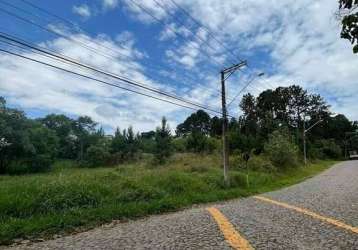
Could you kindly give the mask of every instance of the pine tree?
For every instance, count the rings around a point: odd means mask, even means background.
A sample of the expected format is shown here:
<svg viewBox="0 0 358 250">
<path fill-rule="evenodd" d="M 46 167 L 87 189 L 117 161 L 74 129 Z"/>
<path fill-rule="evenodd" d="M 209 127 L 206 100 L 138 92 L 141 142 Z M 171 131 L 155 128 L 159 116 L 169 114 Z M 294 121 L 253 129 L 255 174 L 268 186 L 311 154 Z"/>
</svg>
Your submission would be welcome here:
<svg viewBox="0 0 358 250">
<path fill-rule="evenodd" d="M 155 160 L 160 164 L 162 164 L 171 156 L 173 152 L 172 143 L 172 139 L 170 129 L 167 123 L 167 121 L 165 117 L 163 117 L 161 127 L 156 128 L 155 139 L 155 151 L 154 156 L 155 154 Z"/>
</svg>

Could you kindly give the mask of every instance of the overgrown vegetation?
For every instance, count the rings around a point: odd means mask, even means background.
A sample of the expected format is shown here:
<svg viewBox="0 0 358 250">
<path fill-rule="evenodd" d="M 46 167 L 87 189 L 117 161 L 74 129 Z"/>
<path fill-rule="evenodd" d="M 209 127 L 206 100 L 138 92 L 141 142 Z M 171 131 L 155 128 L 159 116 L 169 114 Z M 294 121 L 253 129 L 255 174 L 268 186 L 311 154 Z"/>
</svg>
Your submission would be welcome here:
<svg viewBox="0 0 358 250">
<path fill-rule="evenodd" d="M 191 152 L 201 154 L 213 153 L 219 150 L 221 143 L 222 119 L 218 117 L 211 117 L 205 111 L 200 110 L 192 114 L 182 123 L 177 126 L 175 135 L 172 134 L 165 118 L 156 130 L 140 133 L 135 133 L 132 127 L 120 131 L 118 127 L 113 135 L 106 135 L 103 129 L 89 117 L 84 116 L 73 119 L 63 115 L 51 114 L 39 119 L 30 119 L 25 116 L 24 112 L 7 107 L 4 97 L 0 99 L 0 174 L 23 174 L 50 171 L 51 164 L 57 159 L 66 159 L 78 161 L 78 165 L 86 167 L 111 166 L 140 160 L 144 154 L 154 155 L 153 163 L 162 164 L 169 160 L 170 156 L 174 153 Z M 299 155 L 302 150 L 302 134 L 304 127 L 308 128 L 320 119 L 324 121 L 311 129 L 307 138 L 308 156 L 312 159 L 340 159 L 343 151 L 346 155 L 348 150 L 356 150 L 358 146 L 358 141 L 355 136 L 346 137 L 355 133 L 358 127 L 357 122 L 351 122 L 343 115 L 332 116 L 329 107 L 320 95 L 310 94 L 298 86 L 294 85 L 289 87 L 279 87 L 274 90 L 263 91 L 258 97 L 248 94 L 244 95 L 239 106 L 243 113 L 238 120 L 232 118 L 229 122 L 229 143 L 231 153 L 237 154 L 250 153 L 251 156 L 265 154 L 274 166 L 279 169 L 298 164 Z"/>
<path fill-rule="evenodd" d="M 358 149 L 357 122 L 351 122 L 343 115 L 332 116 L 328 106 L 321 96 L 308 93 L 297 85 L 264 91 L 257 98 L 250 94 L 244 95 L 240 104 L 242 115 L 237 119 L 230 119 L 228 132 L 230 155 L 230 187 L 224 185 L 222 174 L 221 148 L 222 118 L 211 117 L 204 111 L 200 110 L 192 114 L 172 132 L 165 117 L 155 131 L 136 133 L 132 127 L 123 130 L 116 128 L 114 135 L 107 135 L 101 127 L 89 117 L 70 118 L 66 116 L 52 114 L 40 119 L 28 119 L 22 111 L 7 107 L 4 99 L 0 97 L 0 242 L 5 243 L 17 237 L 30 237 L 72 230 L 78 227 L 86 228 L 116 219 L 129 218 L 179 209 L 193 204 L 246 196 L 271 190 L 298 182 L 328 167 L 333 162 L 320 160 L 340 160 L 343 152 Z M 302 168 L 302 136 L 304 128 L 310 128 L 307 139 L 308 160 L 320 162 Z M 319 120 L 323 121 L 310 129 Z"/>
<path fill-rule="evenodd" d="M 134 218 L 141 216 L 175 210 L 199 203 L 216 201 L 246 196 L 275 189 L 296 183 L 325 169 L 333 163 L 328 161 L 316 163 L 305 168 L 298 168 L 281 171 L 262 171 L 261 166 L 256 165 L 257 160 L 252 159 L 250 175 L 250 187 L 246 183 L 246 172 L 241 170 L 239 166 L 235 167 L 230 171 L 231 183 L 230 188 L 226 188 L 223 182 L 219 155 L 176 154 L 170 161 L 160 167 L 153 168 L 151 158 L 141 164 L 127 164 L 116 167 L 100 168 L 89 168 L 77 167 L 73 161 L 64 161 L 56 163 L 51 173 L 16 176 L 0 176 L 0 244 L 10 243 L 14 238 L 23 238 L 44 237 L 59 233 L 70 232 L 79 228 L 86 229 L 116 219 Z"/>
<path fill-rule="evenodd" d="M 358 0 L 339 0 L 339 9 L 338 16 L 342 18 L 342 23 L 341 38 L 349 40 L 353 46 L 353 51 L 354 53 L 358 53 L 358 10 L 357 12 L 358 4 Z"/>
</svg>

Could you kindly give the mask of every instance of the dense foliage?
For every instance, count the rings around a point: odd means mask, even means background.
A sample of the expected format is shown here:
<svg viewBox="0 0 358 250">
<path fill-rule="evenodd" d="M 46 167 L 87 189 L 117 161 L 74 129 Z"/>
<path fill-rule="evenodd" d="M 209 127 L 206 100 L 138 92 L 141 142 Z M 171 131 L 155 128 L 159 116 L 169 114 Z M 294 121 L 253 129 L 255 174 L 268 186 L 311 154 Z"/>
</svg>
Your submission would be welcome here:
<svg viewBox="0 0 358 250">
<path fill-rule="evenodd" d="M 358 14 L 357 10 L 358 6 L 358 0 L 339 0 L 339 7 L 340 11 L 339 16 L 343 16 L 342 21 L 342 23 L 341 38 L 349 40 L 353 46 L 353 51 L 354 53 L 358 53 Z"/>
<path fill-rule="evenodd" d="M 163 164 L 176 152 L 190 152 L 203 154 L 220 152 L 221 147 L 222 119 L 217 117 L 212 117 L 204 111 L 200 110 L 192 114 L 182 123 L 176 127 L 176 135 L 172 135 L 165 118 L 163 118 L 161 126 L 154 131 L 135 133 L 132 127 L 120 131 L 118 127 L 113 135 L 106 135 L 102 128 L 89 117 L 83 116 L 75 119 L 62 115 L 51 114 L 41 119 L 28 119 L 22 111 L 7 107 L 4 98 L 0 98 L 0 173 L 16 174 L 45 171 L 49 170 L 55 159 L 68 159 L 78 161 L 79 165 L 91 167 L 114 165 L 138 160 L 145 153 L 153 157 L 155 164 Z M 302 157 L 303 131 L 308 128 L 307 137 L 307 145 L 308 155 L 311 159 L 334 158 L 340 158 L 351 150 L 357 150 L 358 146 L 357 131 L 357 122 L 351 122 L 342 114 L 332 115 L 327 104 L 320 95 L 311 94 L 297 85 L 264 91 L 256 97 L 250 94 L 244 95 L 239 106 L 243 114 L 237 119 L 230 119 L 228 133 L 231 155 L 240 157 L 242 153 L 250 153 L 253 159 L 258 159 L 253 156 L 263 156 L 269 164 L 260 164 L 270 167 L 274 166 L 278 169 L 293 166 Z M 314 124 L 322 120 L 317 126 L 309 128 Z"/>
</svg>

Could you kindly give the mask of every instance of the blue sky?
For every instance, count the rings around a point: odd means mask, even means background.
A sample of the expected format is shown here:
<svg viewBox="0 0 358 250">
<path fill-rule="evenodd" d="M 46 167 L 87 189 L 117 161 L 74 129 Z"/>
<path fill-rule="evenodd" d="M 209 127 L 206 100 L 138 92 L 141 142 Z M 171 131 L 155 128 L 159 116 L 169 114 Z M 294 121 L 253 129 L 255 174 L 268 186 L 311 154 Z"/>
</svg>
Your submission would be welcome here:
<svg viewBox="0 0 358 250">
<path fill-rule="evenodd" d="M 352 119 L 358 119 L 356 104 L 358 96 L 358 84 L 356 76 L 358 65 L 358 57 L 352 54 L 350 43 L 339 38 L 340 25 L 334 14 L 338 6 L 335 1 L 318 0 L 313 2 L 308 0 L 295 1 L 263 0 L 250 1 L 238 0 L 197 0 L 176 0 L 174 1 L 207 27 L 210 31 L 197 25 L 170 0 L 91 0 L 61 1 L 27 0 L 76 24 L 77 28 L 45 14 L 20 0 L 0 0 L 0 31 L 9 33 L 107 71 L 124 76 L 168 92 L 183 96 L 187 99 L 220 109 L 219 86 L 219 70 L 243 59 L 248 61 L 249 66 L 228 80 L 228 94 L 230 99 L 249 81 L 253 79 L 252 85 L 245 91 L 257 94 L 264 89 L 293 84 L 299 84 L 313 92 L 322 94 L 332 106 L 333 111 L 343 113 Z M 166 116 L 173 128 L 193 111 L 109 87 L 62 72 L 6 55 L 0 53 L 0 95 L 6 97 L 9 105 L 23 109 L 32 117 L 42 116 L 53 112 L 66 114 L 70 116 L 89 115 L 110 131 L 117 126 L 123 128 L 133 124 L 135 130 L 149 130 L 158 125 L 162 116 Z M 2 8 L 71 38 L 67 40 L 63 37 L 54 35 L 6 14 Z M 19 52 L 27 56 L 49 62 L 55 63 L 32 52 Z M 239 97 L 230 108 L 230 113 L 237 116 Z M 254 77 L 261 72 L 266 72 L 264 77 Z M 150 12 L 160 23 L 152 18 L 143 9 Z M 108 82 L 114 79 L 100 77 Z M 13 8 L 5 2 L 15 5 L 18 9 Z M 93 49 L 83 48 L 83 44 Z"/>
</svg>

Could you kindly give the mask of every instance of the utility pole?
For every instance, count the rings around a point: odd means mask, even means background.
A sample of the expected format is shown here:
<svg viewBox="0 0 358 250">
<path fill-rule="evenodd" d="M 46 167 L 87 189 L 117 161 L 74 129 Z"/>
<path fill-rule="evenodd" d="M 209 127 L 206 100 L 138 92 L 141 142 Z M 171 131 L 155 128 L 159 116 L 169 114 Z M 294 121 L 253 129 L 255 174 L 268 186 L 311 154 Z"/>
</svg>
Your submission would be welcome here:
<svg viewBox="0 0 358 250">
<path fill-rule="evenodd" d="M 306 167 L 307 164 L 307 160 L 306 145 L 306 119 L 305 121 L 306 116 L 304 114 L 303 127 L 303 143 L 304 159 L 304 163 Z"/>
<path fill-rule="evenodd" d="M 304 114 L 303 127 L 303 143 L 304 159 L 304 164 L 307 165 L 307 160 L 306 143 L 306 133 L 309 131 L 314 127 L 320 123 L 324 121 L 321 119 L 319 120 L 307 129 L 306 128 L 305 122 L 306 123 L 305 117 L 306 117 Z"/>
<path fill-rule="evenodd" d="M 223 165 L 224 177 L 224 181 L 227 186 L 229 186 L 229 178 L 228 174 L 229 168 L 229 156 L 228 149 L 227 128 L 228 121 L 227 117 L 226 96 L 226 89 L 225 82 L 234 72 L 242 67 L 247 65 L 246 61 L 243 61 L 221 71 L 221 77 L 222 99 L 222 129 L 223 157 Z"/>
</svg>

